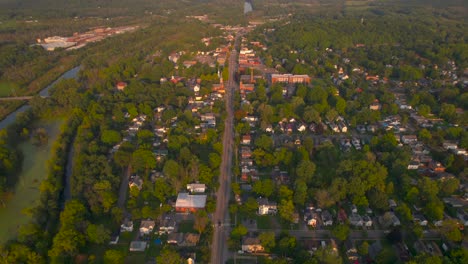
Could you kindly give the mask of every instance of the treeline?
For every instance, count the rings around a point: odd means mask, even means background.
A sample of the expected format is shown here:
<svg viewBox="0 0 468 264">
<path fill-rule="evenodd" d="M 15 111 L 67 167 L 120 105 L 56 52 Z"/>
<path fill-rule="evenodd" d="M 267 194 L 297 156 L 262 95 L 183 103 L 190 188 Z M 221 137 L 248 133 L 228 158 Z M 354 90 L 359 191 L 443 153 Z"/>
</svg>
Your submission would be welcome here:
<svg viewBox="0 0 468 264">
<path fill-rule="evenodd" d="M 53 155 L 48 164 L 48 177 L 41 183 L 39 205 L 32 209 L 33 218 L 30 223 L 24 225 L 19 228 L 17 239 L 7 243 L 5 247 L 1 249 L 0 260 L 6 263 L 46 263 L 46 256 L 59 225 L 59 215 L 62 208 L 64 179 L 67 156 L 75 130 L 80 123 L 83 115 L 75 111 L 66 121 L 62 126 L 60 130 L 60 135 L 54 144 L 52 150 Z M 16 124 L 18 130 L 20 127 L 18 121 Z M 29 120 L 25 123 L 30 124 L 33 120 Z"/>
</svg>

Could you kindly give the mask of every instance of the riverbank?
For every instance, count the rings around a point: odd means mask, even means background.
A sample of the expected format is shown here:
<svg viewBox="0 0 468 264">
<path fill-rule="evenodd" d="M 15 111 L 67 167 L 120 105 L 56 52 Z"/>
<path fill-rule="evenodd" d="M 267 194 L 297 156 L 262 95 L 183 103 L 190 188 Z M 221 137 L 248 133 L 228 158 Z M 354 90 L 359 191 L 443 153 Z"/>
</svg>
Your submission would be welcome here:
<svg viewBox="0 0 468 264">
<path fill-rule="evenodd" d="M 13 111 L 7 115 L 2 117 L 2 112 L 0 108 L 0 129 L 6 128 L 6 127 L 14 122 L 18 114 L 24 112 L 31 107 L 26 103 L 10 102 L 1 102 L 5 104 L 11 103 L 9 104 L 18 104 L 13 107 Z M 77 78 L 78 73 L 80 69 L 80 65 L 67 71 L 61 75 L 39 92 L 39 96 L 48 96 L 50 88 L 54 86 L 58 82 L 63 79 Z"/>
<path fill-rule="evenodd" d="M 51 149 L 60 132 L 60 126 L 64 120 L 56 120 L 54 121 L 39 121 L 35 127 L 41 127 L 47 130 L 48 134 L 48 141 L 46 145 L 39 147 L 33 145 L 31 139 L 20 144 L 19 147 L 24 156 L 22 168 L 18 181 L 11 199 L 5 203 L 5 207 L 0 207 L 0 244 L 4 243 L 8 240 L 16 236 L 18 227 L 30 221 L 31 216 L 26 213 L 27 209 L 35 207 L 38 203 L 40 195 L 40 186 L 42 182 L 48 176 L 48 161 L 52 156 Z"/>
</svg>

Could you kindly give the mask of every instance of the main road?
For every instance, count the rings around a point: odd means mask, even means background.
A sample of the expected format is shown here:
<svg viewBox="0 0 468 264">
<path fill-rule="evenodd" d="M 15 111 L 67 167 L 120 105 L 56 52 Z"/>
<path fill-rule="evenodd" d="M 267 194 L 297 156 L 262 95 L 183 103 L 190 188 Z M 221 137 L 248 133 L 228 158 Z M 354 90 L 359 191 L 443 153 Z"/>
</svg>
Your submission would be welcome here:
<svg viewBox="0 0 468 264">
<path fill-rule="evenodd" d="M 233 158 L 233 146 L 234 142 L 233 121 L 233 115 L 234 111 L 233 106 L 233 96 L 234 92 L 237 88 L 235 77 L 237 69 L 237 54 L 236 47 L 238 46 L 239 36 L 237 36 L 234 47 L 231 52 L 229 60 L 229 77 L 225 85 L 225 102 L 227 115 L 226 115 L 223 139 L 223 147 L 222 160 L 220 168 L 219 185 L 216 197 L 216 210 L 213 216 L 214 230 L 212 245 L 211 250 L 212 250 L 211 263 L 214 264 L 224 264 L 228 258 L 227 240 L 230 232 L 230 224 L 228 206 L 231 189 L 232 166 Z"/>
</svg>

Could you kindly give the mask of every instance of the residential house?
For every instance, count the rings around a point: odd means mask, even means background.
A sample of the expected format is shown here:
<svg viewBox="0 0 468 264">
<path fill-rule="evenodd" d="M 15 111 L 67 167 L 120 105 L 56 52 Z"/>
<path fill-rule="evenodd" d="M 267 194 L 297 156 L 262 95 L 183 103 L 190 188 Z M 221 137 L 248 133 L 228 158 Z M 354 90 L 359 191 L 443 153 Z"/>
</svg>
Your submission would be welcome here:
<svg viewBox="0 0 468 264">
<path fill-rule="evenodd" d="M 277 203 L 275 202 L 271 202 L 266 198 L 258 198 L 257 201 L 259 206 L 258 209 L 258 214 L 261 215 L 276 214 L 277 212 Z"/>
<path fill-rule="evenodd" d="M 464 226 L 468 226 L 468 214 L 465 210 L 461 209 L 458 209 L 457 212 L 457 217 Z"/>
<path fill-rule="evenodd" d="M 357 261 L 359 257 L 358 252 L 357 254 L 357 249 L 355 245 L 354 241 L 348 239 L 345 243 L 346 251 L 346 255 L 349 261 Z"/>
<path fill-rule="evenodd" d="M 369 109 L 372 110 L 377 111 L 381 109 L 381 105 L 377 99 L 372 103 L 370 104 Z"/>
<path fill-rule="evenodd" d="M 344 209 L 342 208 L 340 208 L 338 212 L 338 214 L 337 218 L 340 224 L 341 223 L 345 223 L 348 219 L 348 217 Z"/>
<path fill-rule="evenodd" d="M 417 136 L 415 135 L 405 135 L 401 136 L 401 142 L 404 144 L 410 144 L 415 143 L 419 140 L 417 140 Z"/>
<path fill-rule="evenodd" d="M 186 233 L 183 238 L 183 242 L 179 244 L 180 246 L 191 247 L 196 246 L 198 243 L 200 239 L 200 235 L 199 234 L 191 233 Z"/>
<path fill-rule="evenodd" d="M 168 235 L 167 242 L 168 244 L 179 245 L 182 243 L 183 243 L 184 235 L 183 233 L 177 233 L 173 232 L 175 233 L 171 233 Z"/>
<path fill-rule="evenodd" d="M 136 175 L 131 175 L 129 181 L 129 186 L 130 188 L 135 187 L 139 189 L 137 190 L 141 190 L 143 186 L 143 180 L 140 176 Z"/>
<path fill-rule="evenodd" d="M 241 158 L 243 159 L 247 159 L 252 157 L 252 152 L 250 148 L 248 147 L 242 147 L 241 150 Z"/>
<path fill-rule="evenodd" d="M 119 82 L 116 84 L 116 88 L 120 91 L 124 90 L 127 86 L 127 83 L 125 82 Z"/>
<path fill-rule="evenodd" d="M 362 218 L 363 224 L 365 227 L 372 227 L 373 223 L 372 218 L 370 216 L 366 215 L 365 214 Z"/>
<path fill-rule="evenodd" d="M 393 226 L 393 227 L 402 225 L 401 224 L 401 223 L 397 216 L 393 212 L 389 211 L 391 212 L 386 212 L 384 215 L 379 218 L 380 223 L 384 226 L 387 227 Z"/>
<path fill-rule="evenodd" d="M 391 209 L 392 208 L 396 208 L 397 207 L 397 203 L 392 199 L 390 199 L 389 198 L 388 203 Z"/>
<path fill-rule="evenodd" d="M 187 190 L 192 193 L 204 193 L 206 190 L 206 186 L 205 184 L 195 183 L 190 183 L 192 184 L 187 184 Z"/>
<path fill-rule="evenodd" d="M 261 245 L 260 240 L 258 237 L 244 237 L 242 241 L 242 247 L 241 245 L 242 251 L 252 253 L 260 252 L 264 251 L 264 247 Z"/>
<path fill-rule="evenodd" d="M 251 137 L 248 133 L 247 135 L 243 135 L 242 138 L 241 144 L 242 143 L 244 145 L 250 145 L 251 143 Z"/>
<path fill-rule="evenodd" d="M 149 235 L 153 230 L 155 226 L 155 221 L 151 220 L 142 220 L 140 226 L 139 231 L 141 236 L 142 235 Z"/>
<path fill-rule="evenodd" d="M 207 195 L 191 195 L 187 193 L 179 193 L 176 201 L 175 208 L 177 212 L 194 212 L 200 209 L 201 209 L 205 208 L 206 204 Z"/>
<path fill-rule="evenodd" d="M 419 224 L 421 226 L 427 226 L 428 222 L 424 216 L 422 214 L 418 213 L 413 213 L 413 220 L 414 222 Z"/>
<path fill-rule="evenodd" d="M 133 221 L 129 220 L 131 219 L 125 218 L 122 224 L 121 223 L 120 232 L 133 232 Z"/>
<path fill-rule="evenodd" d="M 159 226 L 159 230 L 158 232 L 160 235 L 165 234 L 170 234 L 177 230 L 177 223 L 173 217 L 166 216 L 161 220 L 160 221 Z"/>
<path fill-rule="evenodd" d="M 358 212 L 357 209 L 356 205 L 352 204 L 350 208 L 351 208 L 351 212 L 352 214 L 356 214 Z"/>
<path fill-rule="evenodd" d="M 146 250 L 147 246 L 147 242 L 143 241 L 132 241 L 130 244 L 129 251 L 134 252 L 144 252 Z"/>
<path fill-rule="evenodd" d="M 349 216 L 349 221 L 351 225 L 358 227 L 364 226 L 363 225 L 363 221 L 362 217 L 358 214 L 351 214 L 350 218 Z"/>
<path fill-rule="evenodd" d="M 271 74 L 269 80 L 271 84 L 278 83 L 293 83 L 291 84 L 302 83 L 306 84 L 310 83 L 311 79 L 310 76 L 306 75 L 302 75 L 282 74 Z"/>
<path fill-rule="evenodd" d="M 310 213 L 309 213 L 304 217 L 307 225 L 312 227 L 316 227 L 318 222 L 319 217 L 318 213 L 314 212 Z"/>
<path fill-rule="evenodd" d="M 321 216 L 323 225 L 325 226 L 329 226 L 333 225 L 333 221 L 332 216 L 329 211 L 326 210 L 322 212 Z"/>
</svg>

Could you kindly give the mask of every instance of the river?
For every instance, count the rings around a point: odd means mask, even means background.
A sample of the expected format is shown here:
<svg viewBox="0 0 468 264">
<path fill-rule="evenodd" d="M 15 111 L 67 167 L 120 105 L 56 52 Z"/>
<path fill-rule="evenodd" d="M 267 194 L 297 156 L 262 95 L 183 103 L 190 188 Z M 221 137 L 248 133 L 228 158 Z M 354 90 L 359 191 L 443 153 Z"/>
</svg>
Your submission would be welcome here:
<svg viewBox="0 0 468 264">
<path fill-rule="evenodd" d="M 39 93 L 40 96 L 48 96 L 50 88 L 52 87 L 58 82 L 63 79 L 65 79 L 76 78 L 78 73 L 80 69 L 79 65 L 78 67 L 73 68 L 63 74 L 57 79 L 42 90 Z M 0 121 L 0 129 L 2 129 L 13 123 L 16 119 L 16 116 L 20 113 L 24 112 L 30 108 L 30 105 L 26 104 L 25 104 L 10 114 L 4 119 Z"/>
</svg>

